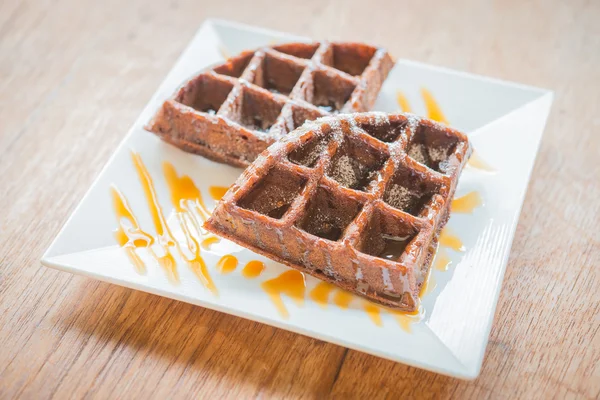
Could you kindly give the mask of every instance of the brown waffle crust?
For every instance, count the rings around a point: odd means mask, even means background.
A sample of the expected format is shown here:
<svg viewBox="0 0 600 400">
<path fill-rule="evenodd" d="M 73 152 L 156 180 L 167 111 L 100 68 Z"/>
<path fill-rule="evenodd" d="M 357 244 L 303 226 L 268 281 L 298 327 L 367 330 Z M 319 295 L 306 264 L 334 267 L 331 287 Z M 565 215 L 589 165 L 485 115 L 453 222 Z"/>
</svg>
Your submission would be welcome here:
<svg viewBox="0 0 600 400">
<path fill-rule="evenodd" d="M 420 290 L 428 275 L 440 232 L 448 219 L 451 202 L 460 173 L 471 152 L 469 141 L 464 134 L 438 123 L 409 114 L 388 114 L 372 112 L 324 117 L 307 123 L 268 148 L 246 169 L 215 209 L 205 228 L 267 257 L 317 277 L 386 306 L 406 311 L 415 311 L 418 307 Z"/>
<path fill-rule="evenodd" d="M 213 160 L 240 167 L 246 167 L 267 147 L 308 120 L 338 113 L 366 112 L 373 106 L 383 82 L 394 64 L 386 50 L 358 43 L 341 43 L 315 42 L 311 43 L 288 43 L 241 53 L 222 64 L 202 72 L 181 86 L 173 96 L 165 101 L 146 128 L 169 142 L 186 151 L 202 155 Z"/>
</svg>

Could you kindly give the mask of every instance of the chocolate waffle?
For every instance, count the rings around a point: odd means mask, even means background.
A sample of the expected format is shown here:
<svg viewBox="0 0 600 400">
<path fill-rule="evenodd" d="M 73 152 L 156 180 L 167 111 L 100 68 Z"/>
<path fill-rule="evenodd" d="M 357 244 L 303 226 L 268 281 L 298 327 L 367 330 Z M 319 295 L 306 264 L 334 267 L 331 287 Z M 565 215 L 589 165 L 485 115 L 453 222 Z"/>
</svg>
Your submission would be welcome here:
<svg viewBox="0 0 600 400">
<path fill-rule="evenodd" d="M 267 149 L 239 178 L 215 209 L 205 228 L 265 256 L 327 281 L 384 305 L 406 311 L 413 311 L 418 307 L 420 290 L 427 277 L 437 244 L 439 234 L 449 217 L 450 205 L 460 173 L 471 152 L 469 141 L 464 134 L 438 123 L 409 114 L 387 114 L 373 112 L 330 116 L 308 122 Z"/>
<path fill-rule="evenodd" d="M 341 112 L 347 113 L 367 111 L 372 107 L 384 80 L 394 63 L 385 50 L 358 43 L 340 43 L 316 42 L 312 43 L 292 43 L 262 48 L 252 52 L 244 52 L 209 70 L 202 72 L 184 84 L 174 95 L 164 103 L 147 128 L 165 140 L 188 152 L 196 153 L 216 161 L 246 168 L 266 147 L 309 120 Z"/>
</svg>

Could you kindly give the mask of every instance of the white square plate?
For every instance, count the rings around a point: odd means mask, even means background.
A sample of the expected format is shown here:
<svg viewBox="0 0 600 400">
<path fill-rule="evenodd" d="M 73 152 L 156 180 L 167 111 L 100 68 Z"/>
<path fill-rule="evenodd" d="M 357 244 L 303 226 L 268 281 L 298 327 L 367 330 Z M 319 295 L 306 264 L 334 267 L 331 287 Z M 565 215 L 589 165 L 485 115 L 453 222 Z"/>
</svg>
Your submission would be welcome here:
<svg viewBox="0 0 600 400">
<path fill-rule="evenodd" d="M 472 167 L 465 168 L 457 190 L 457 196 L 474 193 L 481 198 L 482 204 L 469 213 L 453 213 L 447 229 L 462 242 L 463 250 L 441 249 L 451 262 L 447 271 L 433 268 L 430 282 L 422 300 L 420 317 L 399 317 L 383 310 L 378 317 L 365 311 L 365 301 L 354 296 L 348 308 L 315 303 L 309 294 L 319 281 L 307 275 L 305 300 L 302 304 L 285 295 L 281 296 L 290 318 L 283 318 L 262 288 L 262 283 L 283 273 L 287 268 L 224 240 L 201 252 L 219 293 L 218 297 L 207 290 L 184 260 L 175 255 L 180 283 L 174 284 L 150 253 L 161 254 L 161 247 L 155 242 L 151 248 L 140 248 L 135 251 L 147 268 L 145 274 L 138 273 L 124 249 L 117 245 L 114 232 L 121 222 L 116 216 L 111 195 L 113 184 L 125 196 L 142 229 L 156 236 L 153 221 L 140 180 L 132 162 L 131 151 L 138 152 L 154 182 L 157 200 L 165 214 L 174 236 L 183 242 L 183 232 L 176 217 L 163 171 L 163 161 L 172 162 L 179 175 L 188 175 L 199 188 L 209 209 L 215 205 L 208 195 L 209 186 L 230 186 L 239 174 L 240 170 L 183 152 L 161 141 L 142 128 L 166 98 L 185 80 L 204 67 L 223 60 L 224 54 L 234 55 L 241 51 L 275 43 L 308 39 L 222 21 L 205 22 L 43 257 L 42 263 L 47 266 L 168 297 L 254 320 L 411 365 L 462 378 L 475 378 L 479 373 L 514 233 L 535 157 L 552 100 L 552 92 L 403 60 L 399 60 L 387 79 L 374 109 L 398 112 L 397 93 L 400 89 L 416 114 L 427 115 L 421 91 L 425 87 L 434 95 L 451 125 L 468 133 L 479 157 L 492 167 L 492 172 Z M 251 280 L 241 275 L 242 267 L 251 260 L 262 260 L 267 266 L 262 275 Z M 224 275 L 215 266 L 224 254 L 235 254 L 240 263 L 235 271 Z"/>
</svg>

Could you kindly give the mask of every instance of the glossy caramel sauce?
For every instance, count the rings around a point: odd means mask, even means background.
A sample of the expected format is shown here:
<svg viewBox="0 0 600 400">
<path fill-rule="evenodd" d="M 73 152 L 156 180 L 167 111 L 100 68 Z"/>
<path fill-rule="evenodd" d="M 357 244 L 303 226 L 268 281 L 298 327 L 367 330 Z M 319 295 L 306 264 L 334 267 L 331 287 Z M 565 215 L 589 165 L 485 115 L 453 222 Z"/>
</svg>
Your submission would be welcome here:
<svg viewBox="0 0 600 400">
<path fill-rule="evenodd" d="M 178 246 L 166 222 L 166 219 L 158 201 L 153 181 L 139 154 L 135 152 L 131 152 L 131 157 L 140 181 L 157 234 L 157 241 L 162 247 L 164 254 L 158 256 L 158 263 L 165 271 L 169 280 L 173 283 L 179 284 L 179 275 L 177 269 L 177 265 L 170 248 Z"/>
<path fill-rule="evenodd" d="M 234 271 L 237 267 L 238 263 L 238 259 L 234 256 L 230 254 L 229 255 L 225 255 L 222 257 L 220 259 L 217 263 L 217 269 L 223 274 L 228 274 Z"/>
<path fill-rule="evenodd" d="M 414 317 L 411 316 L 404 313 L 394 313 L 394 316 L 401 329 L 408 333 L 412 333 L 412 324 L 417 321 L 415 321 Z"/>
<path fill-rule="evenodd" d="M 212 198 L 216 201 L 220 201 L 227 191 L 228 191 L 229 187 L 217 186 L 210 186 L 209 189 L 209 193 Z"/>
<path fill-rule="evenodd" d="M 319 305 L 322 308 L 326 308 L 330 302 L 342 309 L 348 309 L 351 302 L 355 297 L 352 293 L 336 287 L 328 282 L 320 281 L 309 293 L 309 298 Z M 383 326 L 381 311 L 388 312 L 393 315 L 400 327 L 407 332 L 411 332 L 411 324 L 419 321 L 419 311 L 408 313 L 401 311 L 395 310 L 380 306 L 367 300 L 362 300 L 362 308 L 368 315 L 370 320 L 378 326 Z"/>
<path fill-rule="evenodd" d="M 115 187 L 111 187 L 111 193 L 113 200 L 113 207 L 118 220 L 119 226 L 115 232 L 115 237 L 120 246 L 125 250 L 127 255 L 139 274 L 146 274 L 146 267 L 143 261 L 134 250 L 139 247 L 149 247 L 154 241 L 152 236 L 142 230 L 127 201 L 123 194 Z M 123 226 L 124 220 L 126 220 L 129 226 Z"/>
<path fill-rule="evenodd" d="M 353 294 L 349 292 L 342 289 L 338 289 L 334 294 L 333 299 L 333 303 L 338 307 L 342 309 L 347 309 L 354 296 L 353 295 Z"/>
<path fill-rule="evenodd" d="M 321 281 L 309 292 L 309 297 L 321 307 L 326 308 L 328 304 L 330 295 L 336 288 L 331 284 L 327 282 Z"/>
<path fill-rule="evenodd" d="M 465 248 L 460 238 L 453 233 L 447 226 L 442 231 L 439 238 L 439 245 L 450 248 L 456 251 L 464 252 Z"/>
<path fill-rule="evenodd" d="M 190 267 L 196 276 L 206 288 L 210 291 L 215 295 L 218 295 L 218 291 L 209 273 L 204 261 L 200 256 L 194 260 L 188 262 Z"/>
<path fill-rule="evenodd" d="M 289 319 L 289 313 L 281 297 L 284 294 L 291 298 L 298 306 L 302 306 L 304 303 L 305 293 L 306 287 L 304 274 L 296 270 L 288 270 L 277 277 L 263 282 L 261 286 L 271 299 L 282 318 Z"/>
<path fill-rule="evenodd" d="M 168 243 L 174 241 L 171 233 L 157 198 L 156 192 L 153 180 L 148 171 L 139 154 L 135 152 L 131 152 L 131 157 L 144 192 L 155 228 L 159 236 L 163 237 L 163 241 Z"/>
<path fill-rule="evenodd" d="M 183 258 L 203 285 L 214 294 L 218 293 L 203 259 L 200 254 L 201 245 L 200 240 L 204 234 L 201 228 L 201 220 L 209 214 L 202 200 L 199 190 L 188 176 L 178 176 L 173 166 L 168 162 L 163 163 L 163 170 L 169 189 L 177 221 L 181 227 L 185 239 L 185 243 L 177 241 L 168 225 L 162 209 L 158 201 L 154 183 L 140 155 L 135 152 L 131 152 L 131 158 L 143 190 L 157 235 L 153 237 L 149 233 L 142 231 L 138 222 L 124 197 L 116 188 L 112 187 L 113 206 L 120 225 L 116 233 L 116 238 L 118 242 L 125 250 L 132 263 L 138 272 L 145 273 L 145 266 L 139 256 L 135 252 L 135 248 L 146 247 L 151 255 L 164 270 L 169 280 L 175 284 L 179 284 L 179 275 L 173 249 Z M 157 252 L 153 249 L 152 244 L 159 244 L 161 252 Z M 219 240 L 214 237 L 213 242 Z"/>
<path fill-rule="evenodd" d="M 438 249 L 437 254 L 436 254 L 433 266 L 435 269 L 443 272 L 448 270 L 452 262 L 448 255 L 444 249 Z"/>
<path fill-rule="evenodd" d="M 365 301 L 363 305 L 363 308 L 373 323 L 378 326 L 383 326 L 383 323 L 381 315 L 381 308 L 378 306 L 370 302 L 366 301 Z"/>
<path fill-rule="evenodd" d="M 200 241 L 206 234 L 201 227 L 202 223 L 197 216 L 203 219 L 210 215 L 204 204 L 200 191 L 191 178 L 186 175 L 178 176 L 177 172 L 172 164 L 168 162 L 163 162 L 163 171 L 171 196 L 171 200 L 175 210 L 176 217 L 184 234 L 186 247 L 191 256 L 186 255 L 182 250 L 180 244 L 178 247 L 180 254 L 188 264 L 190 268 L 205 287 L 213 293 L 217 295 L 217 290 L 211 277 L 205 262 L 201 255 L 201 245 Z"/>
<path fill-rule="evenodd" d="M 171 201 L 177 212 L 184 212 L 189 210 L 188 202 L 197 202 L 201 197 L 200 191 L 191 178 L 186 175 L 182 176 L 178 176 L 174 166 L 168 162 L 163 162 L 163 172 L 171 193 Z"/>
<path fill-rule="evenodd" d="M 391 313 L 398 324 L 401 328 L 403 330 L 408 333 L 412 333 L 412 324 L 416 323 L 420 321 L 421 315 L 419 310 L 415 310 L 414 312 L 406 312 L 385 308 L 383 309 L 390 313 Z"/>
<path fill-rule="evenodd" d="M 448 121 L 446 118 L 439 105 L 432 94 L 429 90 L 423 87 L 421 90 L 421 95 L 423 99 L 427 113 L 427 118 L 434 120 L 447 125 Z"/>
<path fill-rule="evenodd" d="M 474 209 L 475 209 L 483 204 L 481 196 L 478 192 L 474 191 L 452 200 L 451 211 L 457 213 L 472 213 Z"/>
<path fill-rule="evenodd" d="M 242 270 L 242 275 L 248 279 L 252 279 L 257 277 L 261 275 L 265 268 L 266 267 L 264 263 L 260 261 L 256 260 L 251 260 L 253 261 L 248 262 Z"/>
<path fill-rule="evenodd" d="M 203 219 L 209 218 L 211 214 L 205 204 L 200 191 L 191 178 L 186 175 L 178 176 L 174 166 L 168 162 L 163 162 L 163 172 L 171 193 L 171 199 L 176 211 L 178 212 L 191 211 L 197 211 Z"/>
<path fill-rule="evenodd" d="M 200 244 L 203 249 L 208 250 L 209 250 L 211 245 L 215 244 L 220 242 L 220 239 L 218 237 L 214 236 L 210 236 L 202 240 L 201 244 Z"/>
<path fill-rule="evenodd" d="M 399 89 L 396 93 L 396 99 L 399 107 L 402 112 L 412 112 L 412 110 L 409 102 L 406 96 Z"/>
</svg>

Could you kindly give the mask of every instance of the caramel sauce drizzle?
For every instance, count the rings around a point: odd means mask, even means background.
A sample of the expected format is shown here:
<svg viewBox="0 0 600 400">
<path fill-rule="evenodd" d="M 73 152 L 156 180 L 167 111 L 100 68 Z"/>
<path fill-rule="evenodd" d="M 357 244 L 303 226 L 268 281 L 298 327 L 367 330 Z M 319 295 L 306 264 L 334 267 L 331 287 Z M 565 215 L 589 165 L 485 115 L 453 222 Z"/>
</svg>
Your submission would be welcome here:
<svg viewBox="0 0 600 400">
<path fill-rule="evenodd" d="M 200 191 L 191 178 L 186 175 L 178 176 L 174 166 L 168 162 L 163 162 L 163 173 L 171 194 L 171 200 L 175 210 L 176 216 L 184 235 L 188 251 L 193 255 L 188 257 L 179 249 L 181 255 L 188 264 L 190 268 L 205 287 L 214 294 L 218 293 L 215 285 L 211 278 L 204 260 L 201 255 L 201 245 L 198 238 L 201 238 L 207 234 L 201 229 L 201 224 L 195 214 L 196 211 L 202 220 L 210 215 L 204 204 Z M 202 241 L 202 243 L 212 237 L 218 240 L 215 236 L 210 236 Z"/>
<path fill-rule="evenodd" d="M 309 297 L 321 307 L 326 308 L 329 303 L 330 294 L 333 293 L 332 303 L 342 309 L 348 309 L 350 304 L 354 297 L 353 294 L 343 289 L 338 288 L 330 283 L 323 281 L 319 281 L 319 283 L 313 288 L 309 294 Z"/>
<path fill-rule="evenodd" d="M 135 249 L 139 247 L 144 247 L 148 248 L 154 241 L 152 236 L 142 230 L 127 201 L 123 194 L 114 186 L 110 188 L 113 201 L 113 206 L 119 226 L 114 232 L 116 240 L 125 251 L 130 260 L 139 274 L 146 274 L 146 267 L 143 261 L 136 252 Z M 124 226 L 123 220 L 126 220 L 130 226 Z"/>
<path fill-rule="evenodd" d="M 452 262 L 451 260 L 444 249 L 438 249 L 438 251 L 435 257 L 435 259 L 433 267 L 437 270 L 444 272 L 448 270 Z"/>
<path fill-rule="evenodd" d="M 397 310 L 385 309 L 392 314 L 401 328 L 403 330 L 408 333 L 412 333 L 412 324 L 417 322 L 420 320 L 419 316 L 419 312 L 418 310 L 412 313 L 401 312 Z"/>
<path fill-rule="evenodd" d="M 376 305 L 370 302 L 364 302 L 363 307 L 364 310 L 374 324 L 380 327 L 383 326 L 383 321 L 381 315 L 381 308 Z"/>
<path fill-rule="evenodd" d="M 230 254 L 228 255 L 224 255 L 217 263 L 217 269 L 223 274 L 228 274 L 234 271 L 237 267 L 238 263 L 238 259 L 234 256 Z"/>
<path fill-rule="evenodd" d="M 434 120 L 447 125 L 449 124 L 446 118 L 439 105 L 435 99 L 432 93 L 426 88 L 422 87 L 421 90 L 421 95 L 425 104 L 427 112 L 427 118 Z"/>
<path fill-rule="evenodd" d="M 446 247 L 450 248 L 456 251 L 463 252 L 466 250 L 460 238 L 453 233 L 447 226 L 442 231 L 439 238 L 439 244 Z"/>
<path fill-rule="evenodd" d="M 266 281 L 262 283 L 262 287 L 271 299 L 280 315 L 285 319 L 289 319 L 289 313 L 282 299 L 282 294 L 284 294 L 291 298 L 298 306 L 302 306 L 304 302 L 306 286 L 304 274 L 296 270 L 288 270 L 277 277 Z"/>
<path fill-rule="evenodd" d="M 220 240 L 219 238 L 215 236 L 212 236 L 202 240 L 201 244 L 200 244 L 202 248 L 206 250 L 210 250 L 210 246 L 212 245 L 220 242 Z"/>
<path fill-rule="evenodd" d="M 229 187 L 217 186 L 210 186 L 208 190 L 211 197 L 216 201 L 220 201 L 225 194 L 229 189 Z"/>
<path fill-rule="evenodd" d="M 414 319 L 409 316 L 404 314 L 399 313 L 395 315 L 395 318 L 398 323 L 402 329 L 408 333 L 412 333 L 412 324 L 415 322 Z"/>
<path fill-rule="evenodd" d="M 332 303 L 342 309 L 348 309 L 351 302 L 356 296 L 347 291 L 336 287 L 328 282 L 321 281 L 309 292 L 309 297 L 322 308 L 326 308 L 332 293 L 333 293 Z M 381 315 L 381 310 L 386 311 L 393 315 L 399 326 L 405 331 L 409 333 L 412 331 L 411 325 L 415 322 L 419 322 L 419 310 L 411 313 L 395 310 L 380 306 L 367 300 L 363 300 L 362 307 L 373 323 L 378 326 L 383 326 L 383 321 Z"/>
<path fill-rule="evenodd" d="M 136 247 L 146 247 L 157 262 L 165 271 L 168 279 L 174 284 L 179 284 L 179 274 L 173 252 L 173 247 L 206 288 L 214 294 L 219 294 L 209 274 L 205 263 L 200 254 L 200 246 L 199 239 L 204 235 L 196 213 L 201 219 L 210 214 L 202 201 L 199 190 L 188 176 L 179 177 L 172 164 L 165 162 L 163 166 L 164 175 L 170 190 L 171 200 L 175 209 L 175 215 L 185 237 L 185 246 L 189 256 L 176 239 L 171 230 L 158 200 L 154 183 L 140 155 L 132 150 L 131 157 L 146 199 L 155 229 L 157 233 L 157 238 L 141 230 L 140 226 L 123 195 L 114 186 L 112 190 L 113 204 L 120 226 L 117 230 L 116 235 L 117 242 L 123 247 L 137 271 L 145 274 L 146 268 L 142 260 L 135 252 Z M 157 255 L 151 246 L 154 242 L 162 248 L 162 255 Z M 123 221 L 127 221 L 130 227 L 123 226 Z"/>
<path fill-rule="evenodd" d="M 344 290 L 339 290 L 335 292 L 333 299 L 333 303 L 338 307 L 342 309 L 348 309 L 349 305 L 353 298 L 353 296 L 351 293 Z"/>
<path fill-rule="evenodd" d="M 409 312 L 401 311 L 378 305 L 368 301 L 363 301 L 363 308 L 373 323 L 378 326 L 383 326 L 382 311 L 392 315 L 402 330 L 408 333 L 412 333 L 412 325 L 420 321 L 422 317 L 420 310 L 416 310 L 413 312 Z"/>
<path fill-rule="evenodd" d="M 457 213 L 472 213 L 474 209 L 484 204 L 483 203 L 481 196 L 478 192 L 473 191 L 452 200 L 451 211 Z"/>
<path fill-rule="evenodd" d="M 171 192 L 171 200 L 177 212 L 187 212 L 196 211 L 202 219 L 207 219 L 210 217 L 211 213 L 206 206 L 200 191 L 191 178 L 186 175 L 180 177 L 172 164 L 165 161 L 163 164 L 163 172 L 166 180 Z"/>
<path fill-rule="evenodd" d="M 157 198 L 156 191 L 152 179 L 139 154 L 132 151 L 131 156 L 146 198 L 153 222 L 158 236 L 157 241 L 164 251 L 164 255 L 158 257 L 158 263 L 165 271 L 169 280 L 175 284 L 179 284 L 179 277 L 176 262 L 171 251 L 171 247 L 179 247 L 169 228 Z"/>
<path fill-rule="evenodd" d="M 309 292 L 309 297 L 321 307 L 326 308 L 329 301 L 329 297 L 331 293 L 335 290 L 335 286 L 327 282 L 321 281 Z"/>
<path fill-rule="evenodd" d="M 256 277 L 260 276 L 265 269 L 266 267 L 264 263 L 260 261 L 256 260 L 255 260 L 248 262 L 242 270 L 242 275 L 247 278 L 250 279 L 256 278 Z"/>
<path fill-rule="evenodd" d="M 406 96 L 399 89 L 396 93 L 396 99 L 401 111 L 404 112 L 412 112 L 412 109 L 408 100 Z"/>
</svg>

